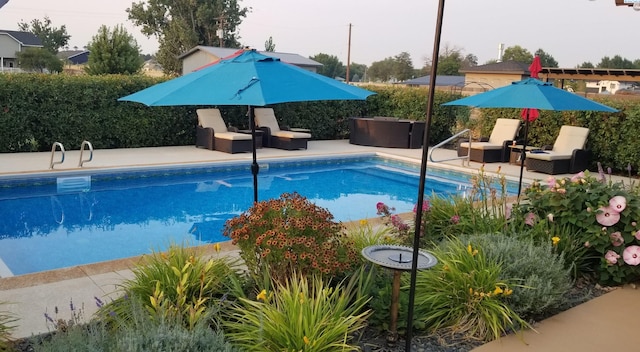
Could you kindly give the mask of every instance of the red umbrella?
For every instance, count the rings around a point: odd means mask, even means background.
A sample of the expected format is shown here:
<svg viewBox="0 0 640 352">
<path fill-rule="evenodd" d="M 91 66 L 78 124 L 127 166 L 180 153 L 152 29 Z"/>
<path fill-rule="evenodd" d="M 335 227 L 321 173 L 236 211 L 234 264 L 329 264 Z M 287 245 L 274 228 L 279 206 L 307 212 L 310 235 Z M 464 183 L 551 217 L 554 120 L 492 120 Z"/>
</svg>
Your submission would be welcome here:
<svg viewBox="0 0 640 352">
<path fill-rule="evenodd" d="M 533 60 L 529 68 L 531 78 L 539 78 L 538 74 L 542 69 L 540 60 L 539 56 L 536 55 Z M 539 117 L 538 109 L 532 109 L 524 108 L 521 113 L 521 117 L 527 121 L 531 122 L 535 120 Z"/>
</svg>

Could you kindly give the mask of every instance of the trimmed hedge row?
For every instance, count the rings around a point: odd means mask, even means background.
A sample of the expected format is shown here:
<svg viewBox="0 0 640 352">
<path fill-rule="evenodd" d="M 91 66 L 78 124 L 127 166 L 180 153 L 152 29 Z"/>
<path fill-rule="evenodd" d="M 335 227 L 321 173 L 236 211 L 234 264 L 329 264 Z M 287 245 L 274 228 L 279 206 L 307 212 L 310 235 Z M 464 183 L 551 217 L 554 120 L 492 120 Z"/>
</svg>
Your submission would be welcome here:
<svg viewBox="0 0 640 352">
<path fill-rule="evenodd" d="M 69 149 L 79 149 L 83 140 L 90 140 L 96 149 L 180 145 L 195 145 L 196 106 L 172 107 L 148 107 L 141 104 L 117 101 L 117 99 L 163 81 L 164 79 L 136 76 L 113 75 L 107 76 L 79 76 L 32 74 L 0 74 L 0 152 L 49 151 L 54 141 L 61 142 Z M 352 116 L 392 116 L 416 120 L 425 120 L 428 89 L 368 86 L 364 88 L 378 92 L 366 101 L 327 101 L 279 104 L 273 107 L 282 123 L 289 126 L 311 128 L 315 139 L 339 139 L 348 137 L 348 119 Z M 461 96 L 437 92 L 432 127 L 431 141 L 439 141 L 449 137 L 457 121 L 450 108 L 441 108 L 440 104 Z M 228 124 L 241 128 L 248 128 L 247 106 L 219 107 Z"/>
</svg>

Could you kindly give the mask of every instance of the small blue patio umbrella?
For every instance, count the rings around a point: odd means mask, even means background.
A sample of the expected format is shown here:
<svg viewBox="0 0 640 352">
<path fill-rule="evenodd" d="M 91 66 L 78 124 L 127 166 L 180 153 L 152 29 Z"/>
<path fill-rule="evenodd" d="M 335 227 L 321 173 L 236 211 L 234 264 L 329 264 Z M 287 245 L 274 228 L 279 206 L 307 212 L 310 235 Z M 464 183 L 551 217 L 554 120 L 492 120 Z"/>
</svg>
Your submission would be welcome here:
<svg viewBox="0 0 640 352">
<path fill-rule="evenodd" d="M 367 90 L 352 86 L 281 61 L 277 58 L 263 55 L 249 48 L 237 52 L 231 56 L 215 62 L 189 74 L 155 85 L 130 95 L 123 97 L 117 100 L 137 102 L 150 106 L 209 105 L 229 106 L 234 105 L 249 105 L 249 120 L 253 138 L 253 158 L 252 169 L 254 185 L 254 201 L 258 201 L 257 190 L 257 177 L 259 169 L 256 159 L 255 125 L 253 107 L 289 102 L 329 100 L 364 100 L 374 93 Z"/>
<path fill-rule="evenodd" d="M 479 94 L 441 104 L 445 106 L 468 106 L 478 108 L 517 108 L 528 109 L 530 114 L 532 109 L 562 111 L 588 111 L 617 112 L 618 110 L 553 86 L 551 83 L 532 78 L 528 78 L 499 88 Z M 525 128 L 520 170 L 518 197 L 521 190 L 525 151 L 527 144 L 529 123 L 531 119 L 527 116 L 525 120 Z"/>
</svg>

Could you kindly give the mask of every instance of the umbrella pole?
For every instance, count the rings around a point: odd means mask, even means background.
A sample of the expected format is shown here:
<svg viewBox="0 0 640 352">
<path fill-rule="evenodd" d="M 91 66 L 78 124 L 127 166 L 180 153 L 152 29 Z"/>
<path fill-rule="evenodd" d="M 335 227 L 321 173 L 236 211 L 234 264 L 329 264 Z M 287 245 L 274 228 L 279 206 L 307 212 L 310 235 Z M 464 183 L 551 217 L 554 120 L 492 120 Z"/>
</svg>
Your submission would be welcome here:
<svg viewBox="0 0 640 352">
<path fill-rule="evenodd" d="M 518 190 L 517 197 L 519 203 L 522 184 L 523 172 L 526 154 L 526 149 L 528 141 L 528 132 L 530 113 L 531 109 L 527 109 L 527 112 L 525 125 L 525 129 L 523 145 L 521 152 L 520 163 L 520 170 Z"/>
<path fill-rule="evenodd" d="M 256 144 L 256 135 L 254 114 L 254 110 L 253 106 L 248 106 L 249 121 L 251 130 L 252 140 L 252 161 L 251 170 L 253 177 L 254 203 L 258 203 L 258 180 L 259 166 L 257 162 L 256 149 L 257 149 Z"/>
</svg>

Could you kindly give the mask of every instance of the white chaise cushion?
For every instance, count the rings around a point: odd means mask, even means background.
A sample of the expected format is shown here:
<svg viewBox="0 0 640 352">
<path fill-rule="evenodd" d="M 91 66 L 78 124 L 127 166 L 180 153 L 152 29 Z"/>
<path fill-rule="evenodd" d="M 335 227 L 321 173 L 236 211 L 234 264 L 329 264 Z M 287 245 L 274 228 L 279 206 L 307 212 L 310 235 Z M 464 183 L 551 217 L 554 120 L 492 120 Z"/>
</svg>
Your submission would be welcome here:
<svg viewBox="0 0 640 352">
<path fill-rule="evenodd" d="M 212 128 L 216 136 L 220 133 L 224 133 L 228 131 L 227 127 L 220 113 L 219 109 L 211 108 L 209 109 L 197 109 L 198 121 L 200 126 L 206 128 Z"/>
</svg>

